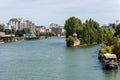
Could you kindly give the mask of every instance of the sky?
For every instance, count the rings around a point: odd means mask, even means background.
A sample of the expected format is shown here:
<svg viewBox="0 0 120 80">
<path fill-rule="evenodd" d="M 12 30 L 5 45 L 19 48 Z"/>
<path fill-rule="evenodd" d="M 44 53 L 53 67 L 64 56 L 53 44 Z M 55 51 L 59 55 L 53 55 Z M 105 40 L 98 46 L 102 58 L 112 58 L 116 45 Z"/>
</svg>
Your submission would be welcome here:
<svg viewBox="0 0 120 80">
<path fill-rule="evenodd" d="M 80 19 L 84 22 L 86 19 L 90 19 L 91 18 L 95 20 L 101 24 L 101 25 L 103 24 L 112 23 L 116 21 L 114 20 L 120 20 L 120 0 L 0 0 L 0 23 L 8 23 L 9 19 L 14 18 L 22 18 L 27 19 L 32 21 L 37 25 L 42 25 L 49 26 L 50 23 L 56 23 L 63 26 L 65 24 L 65 20 L 72 16 L 78 17 Z"/>
</svg>

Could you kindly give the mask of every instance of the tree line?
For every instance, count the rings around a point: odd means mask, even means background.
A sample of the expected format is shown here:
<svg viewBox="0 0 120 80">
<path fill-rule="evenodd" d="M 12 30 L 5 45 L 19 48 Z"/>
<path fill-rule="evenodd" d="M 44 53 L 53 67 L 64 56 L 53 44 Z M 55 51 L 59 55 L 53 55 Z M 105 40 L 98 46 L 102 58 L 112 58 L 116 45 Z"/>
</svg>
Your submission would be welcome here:
<svg viewBox="0 0 120 80">
<path fill-rule="evenodd" d="M 110 33 L 114 34 L 115 33 L 115 29 L 111 28 L 112 29 L 109 29 L 105 28 L 107 29 L 100 27 L 100 24 L 96 21 L 92 19 L 87 20 L 84 22 L 83 23 L 80 19 L 73 16 L 74 17 L 71 17 L 65 21 L 65 23 L 64 27 L 66 31 L 66 37 L 68 40 L 69 36 L 73 36 L 74 33 L 78 34 L 77 35 L 77 37 L 80 41 L 82 46 L 83 45 L 88 45 L 99 44 L 103 42 L 107 42 L 109 34 Z M 120 31 L 120 29 L 119 31 L 118 34 Z M 116 30 L 118 30 L 117 28 Z"/>
<path fill-rule="evenodd" d="M 64 27 L 66 31 L 66 40 L 68 40 L 72 42 L 73 42 L 74 39 L 73 34 L 76 33 L 77 33 L 77 36 L 76 37 L 80 40 L 80 44 L 83 45 L 87 45 L 85 46 L 96 44 L 101 44 L 101 43 L 105 45 L 101 47 L 101 53 L 107 53 L 116 54 L 120 59 L 120 22 L 119 24 L 115 24 L 111 27 L 113 28 L 104 28 L 100 27 L 99 23 L 96 21 L 92 19 L 87 20 L 83 23 L 79 18 L 74 17 L 70 17 L 70 18 L 66 20 Z"/>
<path fill-rule="evenodd" d="M 21 30 L 17 30 L 17 31 L 13 29 L 9 30 L 11 29 L 7 29 L 3 30 L 2 26 L 0 24 L 0 32 L 5 32 L 5 34 L 15 34 L 15 36 L 20 37 L 22 37 L 24 33 L 25 34 L 30 33 L 30 29 L 28 28 L 24 28 Z"/>
</svg>

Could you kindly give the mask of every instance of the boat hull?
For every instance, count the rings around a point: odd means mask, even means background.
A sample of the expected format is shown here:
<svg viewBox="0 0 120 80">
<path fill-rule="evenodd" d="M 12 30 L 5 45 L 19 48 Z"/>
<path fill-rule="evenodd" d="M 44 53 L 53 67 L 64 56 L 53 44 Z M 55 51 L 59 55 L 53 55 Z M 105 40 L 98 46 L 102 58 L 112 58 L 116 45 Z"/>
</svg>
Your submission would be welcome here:
<svg viewBox="0 0 120 80">
<path fill-rule="evenodd" d="M 118 65 L 116 64 L 108 64 L 104 63 L 103 65 L 103 69 L 106 70 L 114 70 L 118 69 Z"/>
</svg>

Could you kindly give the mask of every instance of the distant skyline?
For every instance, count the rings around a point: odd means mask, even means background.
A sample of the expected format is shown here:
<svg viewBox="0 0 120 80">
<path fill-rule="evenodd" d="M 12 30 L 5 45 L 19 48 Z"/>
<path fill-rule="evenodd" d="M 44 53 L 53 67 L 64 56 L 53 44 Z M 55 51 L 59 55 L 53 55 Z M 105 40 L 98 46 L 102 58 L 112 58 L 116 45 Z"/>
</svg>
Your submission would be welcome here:
<svg viewBox="0 0 120 80">
<path fill-rule="evenodd" d="M 42 25 L 49 26 L 50 23 L 56 23 L 63 26 L 65 22 L 65 20 L 72 16 L 74 16 L 80 18 L 83 22 L 87 19 L 91 18 L 95 20 L 101 24 L 105 24 L 113 22 L 115 22 L 115 20 L 120 20 L 120 0 L 0 0 L 0 23 L 7 23 L 10 18 L 21 18 L 19 17 L 33 21 L 34 23 L 38 25 Z"/>
</svg>

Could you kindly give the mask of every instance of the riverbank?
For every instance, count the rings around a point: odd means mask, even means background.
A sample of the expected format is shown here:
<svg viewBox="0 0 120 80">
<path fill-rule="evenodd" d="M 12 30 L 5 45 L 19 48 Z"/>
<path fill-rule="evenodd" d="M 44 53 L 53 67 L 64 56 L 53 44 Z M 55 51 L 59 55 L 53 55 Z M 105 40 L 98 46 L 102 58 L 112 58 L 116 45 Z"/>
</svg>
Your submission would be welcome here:
<svg viewBox="0 0 120 80">
<path fill-rule="evenodd" d="M 94 44 L 81 44 L 78 46 L 83 47 L 88 47 L 96 45 L 99 45 L 96 43 L 92 43 Z"/>
<path fill-rule="evenodd" d="M 14 41 L 5 42 L 7 41 L 4 42 L 3 39 L 0 43 L 0 44 L 7 43 L 20 41 L 24 41 L 37 40 L 47 39 L 58 38 L 65 38 L 62 36 L 63 37 L 53 36 L 46 36 L 48 37 L 44 36 L 41 36 L 37 37 L 28 38 L 22 37 L 14 37 Z"/>
</svg>

